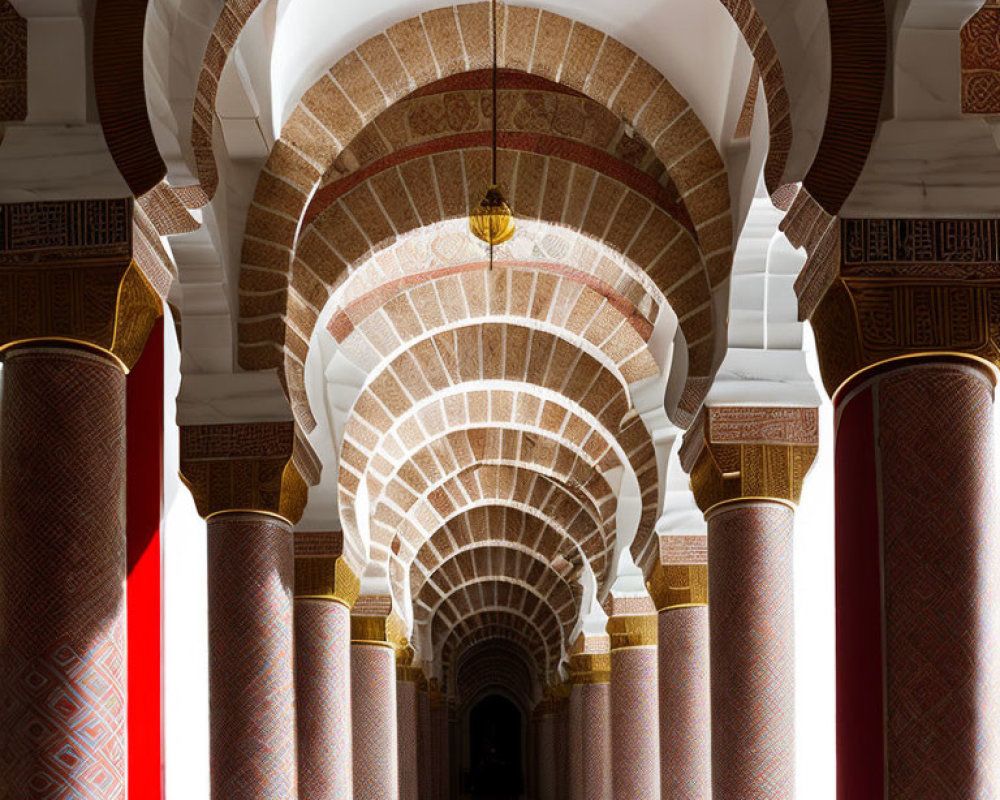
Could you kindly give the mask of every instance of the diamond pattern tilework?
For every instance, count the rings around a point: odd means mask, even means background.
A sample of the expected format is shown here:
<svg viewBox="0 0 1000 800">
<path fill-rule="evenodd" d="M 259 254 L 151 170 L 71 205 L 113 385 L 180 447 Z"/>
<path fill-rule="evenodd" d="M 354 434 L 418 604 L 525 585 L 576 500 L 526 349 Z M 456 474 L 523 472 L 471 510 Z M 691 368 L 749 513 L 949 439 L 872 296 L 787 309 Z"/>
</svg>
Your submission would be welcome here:
<svg viewBox="0 0 1000 800">
<path fill-rule="evenodd" d="M 417 686 L 416 682 L 409 680 L 397 680 L 397 705 L 399 764 L 399 800 L 418 800 L 419 776 L 420 765 L 418 755 Z"/>
<path fill-rule="evenodd" d="M 276 517 L 252 514 L 225 514 L 211 518 L 208 525 L 209 626 L 211 784 L 213 800 L 286 800 L 297 796 L 293 661 L 293 544 L 289 525 Z"/>
<path fill-rule="evenodd" d="M 611 650 L 612 665 L 610 689 L 611 731 L 613 778 L 613 797 L 617 800 L 637 800 L 641 798 L 658 798 L 660 789 L 659 746 L 659 704 L 657 688 L 657 649 L 654 645 Z"/>
<path fill-rule="evenodd" d="M 583 744 L 583 793 L 580 800 L 612 800 L 611 723 L 611 692 L 609 683 L 592 683 L 573 687 L 573 692 L 580 692 L 581 715 L 584 727 Z"/>
<path fill-rule="evenodd" d="M 711 735 L 709 669 L 709 636 L 708 607 L 675 608 L 659 612 L 660 741 L 662 796 L 674 800 L 702 800 L 711 796 Z"/>
<path fill-rule="evenodd" d="M 878 383 L 878 434 L 883 512 L 889 795 L 894 800 L 987 800 L 1000 797 L 1000 651 L 998 647 L 998 523 L 992 464 L 992 386 L 978 368 L 947 364 L 924 365 L 887 374 Z"/>
<path fill-rule="evenodd" d="M 125 800 L 125 712 L 126 666 L 124 591 L 126 561 L 124 515 L 125 457 L 124 374 L 104 358 L 81 351 L 26 349 L 7 354 L 4 369 L 4 391 L 0 424 L 0 698 L 0 798 Z"/>
<path fill-rule="evenodd" d="M 353 783 L 352 758 L 350 667 L 350 611 L 344 604 L 323 600 L 296 599 L 295 603 L 296 715 L 298 730 L 298 775 L 300 795 L 302 799 L 351 798 Z"/>
<path fill-rule="evenodd" d="M 794 631 L 792 583 L 793 513 L 790 507 L 776 503 L 749 503 L 725 506 L 709 517 L 709 563 L 713 797 L 717 800 L 787 800 L 794 797 Z"/>
<path fill-rule="evenodd" d="M 393 649 L 387 646 L 351 644 L 353 750 L 354 754 L 354 800 L 399 800 L 398 774 L 395 655 Z"/>
</svg>

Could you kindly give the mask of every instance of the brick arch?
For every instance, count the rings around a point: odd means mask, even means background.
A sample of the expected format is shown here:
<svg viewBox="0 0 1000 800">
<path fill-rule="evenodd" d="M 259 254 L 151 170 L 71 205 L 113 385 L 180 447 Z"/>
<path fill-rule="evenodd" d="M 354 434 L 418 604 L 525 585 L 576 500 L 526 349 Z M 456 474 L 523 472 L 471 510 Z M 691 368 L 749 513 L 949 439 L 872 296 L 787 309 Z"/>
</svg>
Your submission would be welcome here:
<svg viewBox="0 0 1000 800">
<path fill-rule="evenodd" d="M 452 587 L 437 605 L 432 612 L 419 620 L 419 624 L 429 625 L 432 632 L 432 639 L 440 628 L 439 623 L 454 624 L 474 614 L 481 608 L 484 600 L 488 603 L 491 599 L 489 592 L 494 592 L 492 600 L 499 606 L 515 592 L 531 599 L 524 601 L 531 604 L 530 614 L 542 623 L 538 626 L 550 636 L 561 634 L 564 641 L 572 630 L 578 611 L 578 603 L 569 591 L 553 585 L 533 585 L 521 576 L 485 575 L 458 586 Z M 549 621 L 556 623 L 555 629 L 549 628 Z"/>
<path fill-rule="evenodd" d="M 456 659 L 469 649 L 487 642 L 504 641 L 518 648 L 534 661 L 538 674 L 544 676 L 548 670 L 557 668 L 559 656 L 549 656 L 549 643 L 538 635 L 533 629 L 528 629 L 523 625 L 520 617 L 497 611 L 484 615 L 479 626 L 453 633 L 441 646 L 440 655 L 446 682 L 448 682 Z"/>
<path fill-rule="evenodd" d="M 489 180 L 489 149 L 456 151 L 440 156 L 421 156 L 367 180 L 336 200 L 299 233 L 286 292 L 283 285 L 245 297 L 241 313 L 241 364 L 251 368 L 250 346 L 259 359 L 258 368 L 280 366 L 273 357 L 280 354 L 275 345 L 283 345 L 286 380 L 294 392 L 317 319 L 335 290 L 357 266 L 371 261 L 375 253 L 428 224 L 466 218 Z M 690 234 L 650 200 L 615 179 L 553 156 L 501 151 L 498 167 L 500 179 L 509 189 L 510 200 L 518 218 L 562 226 L 617 251 L 647 275 L 676 314 L 687 348 L 689 376 L 683 407 L 697 407 L 712 369 L 716 338 L 724 333 L 713 313 L 713 288 L 728 275 L 728 269 L 713 273 Z M 259 237 L 282 227 L 294 235 L 295 223 L 286 218 L 260 219 L 254 230 Z"/>
<path fill-rule="evenodd" d="M 608 575 L 614 540 L 613 532 L 605 531 L 599 510 L 585 497 L 557 479 L 526 465 L 497 465 L 483 464 L 467 468 L 445 483 L 431 495 L 415 504 L 400 522 L 396 536 L 401 545 L 387 548 L 381 543 L 372 543 L 369 559 L 374 563 L 384 563 L 389 559 L 397 560 L 405 571 L 426 541 L 443 528 L 451 533 L 454 529 L 445 527 L 454 518 L 478 506 L 494 506 L 501 505 L 530 510 L 549 522 L 579 547 L 602 582 Z"/>
<path fill-rule="evenodd" d="M 482 694 L 492 686 L 502 687 L 521 700 L 525 707 L 530 707 L 535 693 L 536 677 L 533 671 L 532 657 L 519 646 L 510 641 L 497 638 L 482 641 L 470 646 L 459 653 L 452 668 L 455 692 L 462 702 L 470 702 Z"/>
<path fill-rule="evenodd" d="M 479 466 L 525 466 L 571 487 L 588 501 L 599 515 L 605 530 L 614 532 L 617 499 L 597 463 L 590 461 L 582 450 L 564 445 L 560 440 L 538 432 L 528 432 L 498 426 L 456 430 L 428 442 L 406 460 L 377 487 L 369 477 L 370 519 L 370 540 L 386 553 L 399 536 L 402 549 L 410 550 L 401 528 L 428 503 L 437 507 L 437 497 L 447 494 L 464 473 Z M 620 463 L 610 450 L 601 468 L 612 469 Z"/>
<path fill-rule="evenodd" d="M 371 370 L 397 350 L 428 334 L 454 325 L 463 319 L 494 315 L 523 324 L 534 322 L 563 329 L 613 365 L 628 385 L 656 375 L 660 371 L 646 345 L 653 328 L 611 287 L 594 288 L 576 275 L 549 271 L 545 263 L 500 262 L 492 272 L 485 270 L 483 262 L 458 266 L 444 275 L 429 274 L 417 275 L 402 288 L 398 283 L 384 284 L 334 314 L 328 327 L 343 352 L 364 369 Z"/>
<path fill-rule="evenodd" d="M 440 624 L 432 627 L 431 639 L 433 655 L 439 656 L 442 664 L 446 666 L 453 662 L 455 653 L 460 652 L 462 646 L 496 636 L 496 631 L 505 628 L 509 630 L 508 636 L 523 643 L 535 639 L 538 644 L 533 649 L 540 667 L 547 673 L 555 672 L 562 656 L 561 635 L 555 617 L 550 618 L 544 629 L 535 623 L 530 613 L 507 604 L 482 605 L 474 614 L 450 624 Z M 534 596 L 522 589 L 508 593 L 508 598 L 529 603 Z"/>
<path fill-rule="evenodd" d="M 534 587 L 561 620 L 572 624 L 578 612 L 582 590 L 578 584 L 575 590 L 548 560 L 520 549 L 490 544 L 484 544 L 459 551 L 435 566 L 419 589 L 412 587 L 411 592 L 415 603 L 414 621 L 419 624 L 428 621 L 455 591 L 465 586 L 470 586 L 484 579 L 502 578 L 520 582 L 529 587 Z"/>
<path fill-rule="evenodd" d="M 410 92 L 445 77 L 486 67 L 489 4 L 481 3 L 433 11 L 397 24 L 342 59 L 308 91 L 290 117 L 263 170 L 248 217 L 241 275 L 241 318 L 245 324 L 254 316 L 252 307 L 262 292 L 287 287 L 297 224 L 314 189 L 328 166 L 371 120 Z M 500 62 L 506 68 L 526 71 L 584 93 L 626 120 L 653 148 L 661 162 L 670 165 L 670 176 L 687 203 L 700 249 L 705 255 L 706 277 L 713 286 L 728 276 L 731 264 L 732 231 L 727 174 L 721 159 L 703 125 L 686 102 L 656 70 L 618 42 L 589 27 L 540 10 L 505 5 L 500 34 Z M 281 359 L 259 352 L 252 356 L 241 347 L 240 363 L 250 370 L 283 366 Z M 240 341 L 261 340 L 259 327 L 241 326 Z M 303 312 L 299 301 L 290 293 L 286 313 L 290 321 Z M 265 337 L 276 344 L 284 345 L 283 332 Z M 692 353 L 692 365 L 702 357 Z"/>
<path fill-rule="evenodd" d="M 477 506 L 465 510 L 448 520 L 428 538 L 412 560 L 410 567 L 410 580 L 411 594 L 418 594 L 437 565 L 477 546 L 500 547 L 538 556 L 552 563 L 561 558 L 567 561 L 580 552 L 579 543 L 573 539 L 565 528 L 535 509 L 499 504 Z"/>
</svg>

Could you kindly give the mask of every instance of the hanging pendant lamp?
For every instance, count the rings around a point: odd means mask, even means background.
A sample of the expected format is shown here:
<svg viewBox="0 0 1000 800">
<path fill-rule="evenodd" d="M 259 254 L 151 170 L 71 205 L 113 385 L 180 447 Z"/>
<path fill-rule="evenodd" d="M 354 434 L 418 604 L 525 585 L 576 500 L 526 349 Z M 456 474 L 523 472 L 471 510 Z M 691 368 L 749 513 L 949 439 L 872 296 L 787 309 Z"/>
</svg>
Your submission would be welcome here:
<svg viewBox="0 0 1000 800">
<path fill-rule="evenodd" d="M 497 0 L 491 0 L 492 58 L 492 173 L 491 184 L 479 205 L 471 212 L 469 222 L 470 230 L 475 236 L 489 245 L 490 270 L 493 266 L 493 247 L 508 241 L 513 237 L 516 227 L 511 209 L 497 183 L 497 81 L 498 77 L 497 56 Z"/>
</svg>

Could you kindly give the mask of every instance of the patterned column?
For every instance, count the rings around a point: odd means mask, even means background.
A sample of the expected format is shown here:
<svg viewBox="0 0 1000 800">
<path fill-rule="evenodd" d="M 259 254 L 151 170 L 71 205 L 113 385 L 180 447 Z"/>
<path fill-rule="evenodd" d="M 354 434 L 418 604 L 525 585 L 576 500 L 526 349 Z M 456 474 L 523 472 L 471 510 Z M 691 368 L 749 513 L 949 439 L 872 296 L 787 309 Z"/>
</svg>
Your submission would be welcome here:
<svg viewBox="0 0 1000 800">
<path fill-rule="evenodd" d="M 439 680 L 432 677 L 429 683 L 430 736 L 432 763 L 431 789 L 433 798 L 445 798 L 449 790 L 449 750 L 447 710 L 447 699 L 441 690 Z"/>
<path fill-rule="evenodd" d="M 569 703 L 569 739 L 570 800 L 612 800 L 611 701 L 610 694 L 611 659 L 607 637 L 581 637 L 570 660 L 570 669 L 572 686 Z"/>
<path fill-rule="evenodd" d="M 536 734 L 537 794 L 539 798 L 555 798 L 557 789 L 555 710 L 553 700 L 549 697 L 545 697 L 536 707 L 534 713 L 536 724 Z"/>
<path fill-rule="evenodd" d="M 397 710 L 399 765 L 399 792 L 400 800 L 417 800 L 420 796 L 420 773 L 427 769 L 427 762 L 420 763 L 419 712 L 418 684 L 422 677 L 421 668 L 413 666 L 414 650 L 408 646 L 397 650 Z"/>
<path fill-rule="evenodd" d="M 124 800 L 126 770 L 125 747 L 126 631 L 124 587 L 126 566 L 124 502 L 125 480 L 125 375 L 111 358 L 81 348 L 23 347 L 5 353 L 3 399 L 0 420 L 0 626 L 0 797 L 16 800 L 40 797 L 71 797 L 89 800 Z"/>
<path fill-rule="evenodd" d="M 353 797 L 353 760 L 351 719 L 350 610 L 358 596 L 359 580 L 341 555 L 341 533 L 296 533 L 295 542 L 295 649 L 299 796 L 304 800 L 328 800 Z"/>
<path fill-rule="evenodd" d="M 384 609 L 375 607 L 363 596 L 351 619 L 351 674 L 354 777 L 354 800 L 399 800 L 399 768 L 396 681 L 396 622 L 389 609 L 390 601 L 386 601 Z"/>
<path fill-rule="evenodd" d="M 294 561 L 292 526 L 304 506 L 307 488 L 292 461 L 294 438 L 292 423 L 251 423 L 231 425 L 187 426 L 181 428 L 181 471 L 201 514 L 208 519 L 209 649 L 211 788 L 213 800 L 237 797 L 253 800 L 293 797 L 297 794 L 296 732 L 293 639 L 293 583 Z"/>
<path fill-rule="evenodd" d="M 781 800 L 795 797 L 794 724 L 794 640 L 792 548 L 793 508 L 818 447 L 818 417 L 816 409 L 802 408 L 707 407 L 689 431 L 681 451 L 681 462 L 691 474 L 692 489 L 708 523 L 708 573 L 712 602 L 709 608 L 712 734 L 712 796 L 717 800 Z"/>
<path fill-rule="evenodd" d="M 430 704 L 429 683 L 425 678 L 421 677 L 418 681 L 418 702 L 417 706 L 418 716 L 418 754 L 421 767 L 418 771 L 419 796 L 420 800 L 431 800 L 435 797 L 432 788 L 432 775 L 434 769 Z"/>
<path fill-rule="evenodd" d="M 657 617 L 651 599 L 647 596 L 639 598 L 612 598 L 611 616 L 607 628 L 611 641 L 611 661 L 610 694 L 613 797 L 618 800 L 659 797 L 660 783 L 659 709 L 657 667 Z"/>
<path fill-rule="evenodd" d="M 124 800 L 127 790 L 126 761 L 126 446 L 125 372 L 135 365 L 162 310 L 161 299 L 133 259 L 132 198 L 0 204 L 0 349 L 4 357 L 3 398 L 0 408 L 0 796 L 7 800 L 65 796 L 81 800 Z"/>
<path fill-rule="evenodd" d="M 785 225 L 789 239 L 811 253 L 797 285 L 800 316 L 812 321 L 824 383 L 834 399 L 836 430 L 837 761 L 839 798 L 995 800 L 1000 794 L 1000 666 L 995 649 L 1000 639 L 998 525 L 992 458 L 994 377 L 1000 354 L 1000 223 L 995 219 L 841 219 L 827 215 L 803 191 L 790 209 Z"/>
<path fill-rule="evenodd" d="M 654 571 L 649 584 L 650 593 L 659 612 L 659 680 L 661 775 L 662 796 L 674 800 L 708 800 L 711 796 L 711 726 L 709 676 L 709 630 L 707 544 L 705 537 L 661 537 L 661 563 Z"/>
</svg>

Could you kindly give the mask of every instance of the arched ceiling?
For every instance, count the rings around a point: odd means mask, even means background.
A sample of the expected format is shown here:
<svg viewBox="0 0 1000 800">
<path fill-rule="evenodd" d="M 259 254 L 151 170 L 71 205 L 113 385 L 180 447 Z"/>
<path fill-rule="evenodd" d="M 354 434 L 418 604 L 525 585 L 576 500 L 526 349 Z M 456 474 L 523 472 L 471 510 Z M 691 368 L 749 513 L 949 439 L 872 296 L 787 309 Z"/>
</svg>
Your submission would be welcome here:
<svg viewBox="0 0 1000 800">
<path fill-rule="evenodd" d="M 313 449 L 323 470 L 304 517 L 306 524 L 340 525 L 364 593 L 391 599 L 428 671 L 468 696 L 490 684 L 472 674 L 507 675 L 509 691 L 522 699 L 557 679 L 570 642 L 611 589 L 622 565 L 652 563 L 672 436 L 698 412 L 724 354 L 732 249 L 765 157 L 767 189 L 778 191 L 798 156 L 792 129 L 819 131 L 814 91 L 805 105 L 786 86 L 778 40 L 795 40 L 786 23 L 773 40 L 763 19 L 769 4 L 691 0 L 685 4 L 552 3 L 549 9 L 499 4 L 498 176 L 519 224 L 514 240 L 497 248 L 491 271 L 484 247 L 467 232 L 467 217 L 489 183 L 491 106 L 488 3 L 451 6 L 377 0 L 331 17 L 331 5 L 311 0 L 219 1 L 151 0 L 147 26 L 147 98 L 169 183 L 157 187 L 168 208 L 208 223 L 177 249 L 182 278 L 178 302 L 198 336 L 228 312 L 234 322 L 231 351 L 244 371 L 276 371 L 300 435 Z M 194 275 L 223 287 L 230 311 L 200 305 Z M 205 48 L 196 70 L 163 46 L 184 34 L 188 49 Z M 683 25 L 660 25 L 667 8 Z"/>
</svg>

